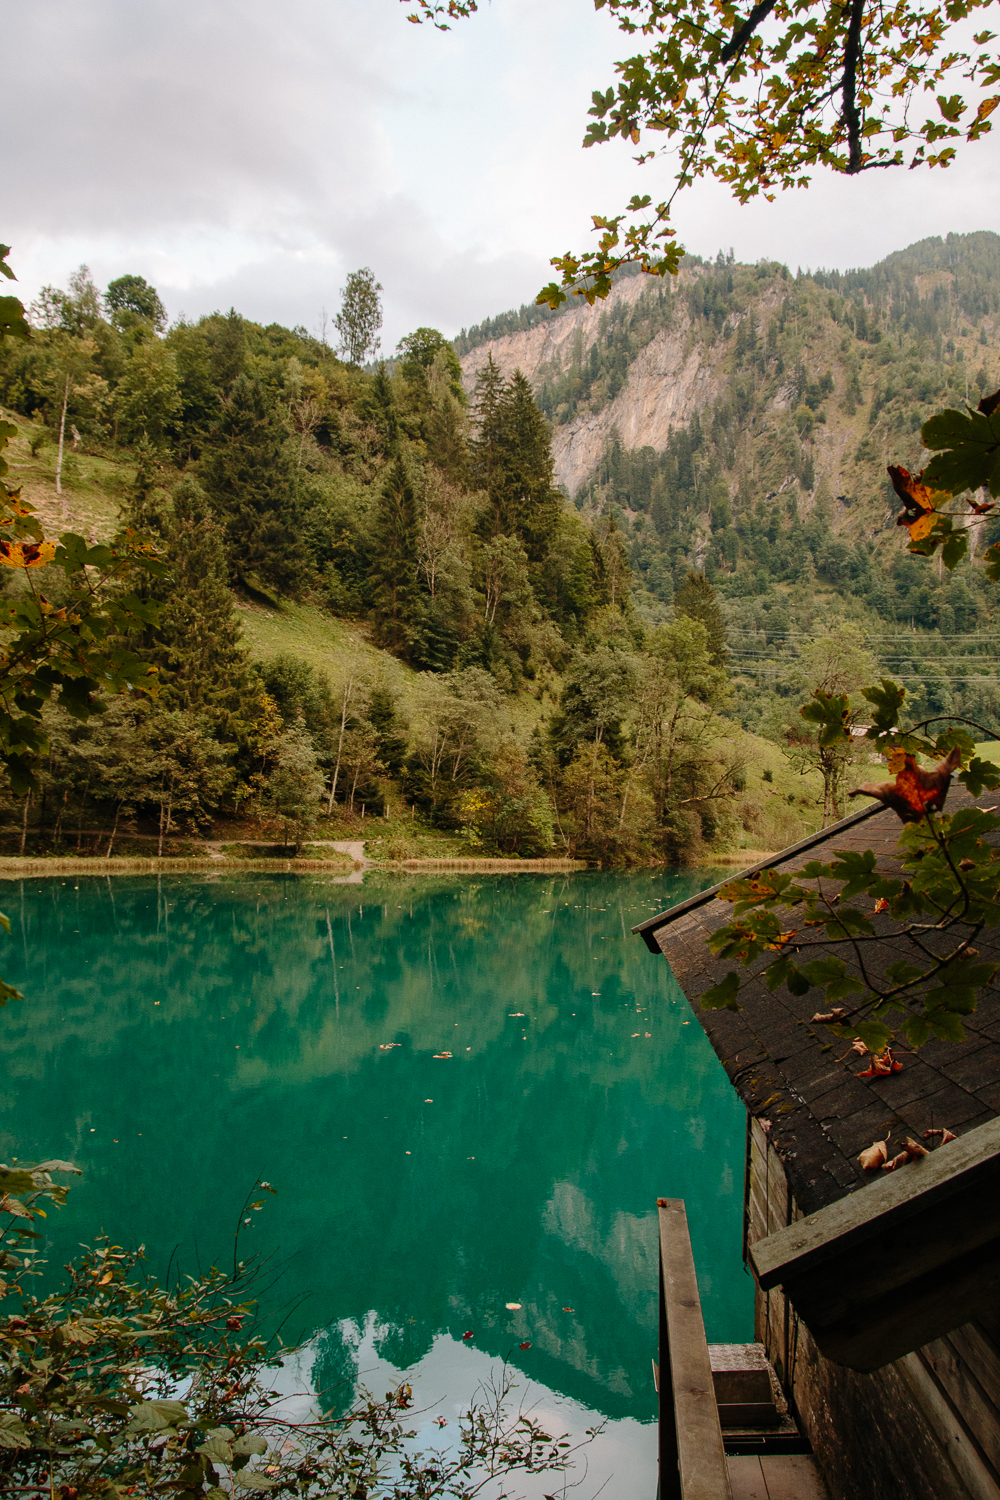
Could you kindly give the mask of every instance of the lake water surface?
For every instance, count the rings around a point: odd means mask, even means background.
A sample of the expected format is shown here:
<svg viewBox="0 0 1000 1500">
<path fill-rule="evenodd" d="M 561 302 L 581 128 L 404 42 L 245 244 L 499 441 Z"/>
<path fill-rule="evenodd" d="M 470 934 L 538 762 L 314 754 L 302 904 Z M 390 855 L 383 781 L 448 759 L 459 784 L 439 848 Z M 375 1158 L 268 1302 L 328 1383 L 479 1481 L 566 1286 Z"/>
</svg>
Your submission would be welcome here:
<svg viewBox="0 0 1000 1500">
<path fill-rule="evenodd" d="M 666 965 L 628 932 L 632 924 L 714 881 L 716 872 L 425 877 L 369 873 L 361 886 L 318 876 L 61 877 L 7 884 L 0 898 L 13 926 L 0 971 L 28 995 L 0 1015 L 6 1065 L 0 1139 L 5 1158 L 69 1157 L 85 1170 L 64 1211 L 49 1221 L 51 1260 L 58 1265 L 97 1232 L 146 1247 L 152 1269 L 163 1272 L 172 1252 L 187 1269 L 230 1257 L 241 1206 L 258 1177 L 279 1189 L 247 1231 L 246 1246 L 273 1253 L 281 1271 L 270 1297 L 290 1312 L 286 1335 L 306 1342 L 287 1380 L 343 1395 L 359 1377 L 379 1393 L 405 1370 L 428 1414 L 452 1416 L 499 1359 L 509 1357 L 540 1415 L 572 1433 L 607 1418 L 581 1500 L 610 1475 L 604 1500 L 655 1495 L 656 1196 L 686 1199 L 709 1340 L 742 1341 L 752 1338 L 752 1292 L 740 1259 L 744 1130 L 743 1111 Z"/>
</svg>

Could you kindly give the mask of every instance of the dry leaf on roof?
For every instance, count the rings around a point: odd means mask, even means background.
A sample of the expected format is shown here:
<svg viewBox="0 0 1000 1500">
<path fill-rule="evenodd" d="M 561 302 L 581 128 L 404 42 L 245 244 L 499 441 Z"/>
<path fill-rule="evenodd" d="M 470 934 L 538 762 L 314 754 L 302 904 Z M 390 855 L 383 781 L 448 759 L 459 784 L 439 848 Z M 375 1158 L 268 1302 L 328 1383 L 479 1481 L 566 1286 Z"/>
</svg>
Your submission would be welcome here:
<svg viewBox="0 0 1000 1500">
<path fill-rule="evenodd" d="M 901 1152 L 891 1160 L 882 1165 L 882 1171 L 892 1171 L 912 1161 L 916 1160 L 929 1154 L 925 1147 L 908 1137 Z"/>
<path fill-rule="evenodd" d="M 903 1064 L 894 1058 L 891 1048 L 887 1046 L 881 1055 L 872 1055 L 869 1067 L 856 1076 L 860 1078 L 885 1076 L 902 1070 Z"/>
<path fill-rule="evenodd" d="M 829 1012 L 823 1013 L 817 1013 L 812 1016 L 811 1023 L 826 1023 L 838 1021 L 844 1013 L 844 1007 L 832 1007 Z"/>
<path fill-rule="evenodd" d="M 936 1128 L 928 1130 L 924 1134 L 924 1139 L 927 1140 L 936 1136 L 940 1137 L 940 1145 L 945 1144 L 957 1139 L 957 1136 L 947 1128 Z"/>
<path fill-rule="evenodd" d="M 858 1159 L 864 1171 L 875 1171 L 888 1160 L 887 1143 L 888 1139 L 877 1141 L 860 1153 Z"/>
</svg>

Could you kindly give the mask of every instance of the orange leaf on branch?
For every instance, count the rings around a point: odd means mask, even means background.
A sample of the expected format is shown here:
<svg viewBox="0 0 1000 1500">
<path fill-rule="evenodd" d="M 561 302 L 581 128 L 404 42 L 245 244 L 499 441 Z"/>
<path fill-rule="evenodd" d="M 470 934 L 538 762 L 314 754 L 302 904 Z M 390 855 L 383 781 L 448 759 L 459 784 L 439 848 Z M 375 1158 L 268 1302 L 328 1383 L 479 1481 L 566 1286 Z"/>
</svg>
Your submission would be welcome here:
<svg viewBox="0 0 1000 1500">
<path fill-rule="evenodd" d="M 919 767 L 914 756 L 910 752 L 905 753 L 903 767 L 898 772 L 894 780 L 881 783 L 864 783 L 849 793 L 851 797 L 864 795 L 876 798 L 895 811 L 904 823 L 919 821 L 927 812 L 941 812 L 949 789 L 952 775 L 961 760 L 961 752 L 956 746 L 936 767 L 928 771 Z"/>
<path fill-rule="evenodd" d="M 897 518 L 896 524 L 909 528 L 912 541 L 920 541 L 929 534 L 934 524 L 936 504 L 947 497 L 943 492 L 936 492 L 923 483 L 921 474 L 911 475 L 907 469 L 889 465 L 888 473 L 894 489 L 904 505 L 904 511 Z"/>
<path fill-rule="evenodd" d="M 57 545 L 53 542 L 22 542 L 6 540 L 0 540 L 0 564 L 9 567 L 29 568 L 43 566 L 51 562 L 55 555 Z"/>
</svg>

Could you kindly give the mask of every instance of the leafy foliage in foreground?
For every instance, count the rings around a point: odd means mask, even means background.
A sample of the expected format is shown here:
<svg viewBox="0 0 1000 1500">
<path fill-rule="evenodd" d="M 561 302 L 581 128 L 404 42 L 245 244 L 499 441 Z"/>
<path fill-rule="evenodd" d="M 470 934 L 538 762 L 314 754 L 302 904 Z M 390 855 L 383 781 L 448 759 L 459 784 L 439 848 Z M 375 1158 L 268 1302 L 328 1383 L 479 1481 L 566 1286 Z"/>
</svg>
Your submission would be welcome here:
<svg viewBox="0 0 1000 1500">
<path fill-rule="evenodd" d="M 20 1313 L 0 1319 L 0 1490 L 87 1500 L 174 1493 L 187 1499 L 224 1500 L 235 1494 L 311 1497 L 351 1496 L 403 1500 L 441 1496 L 470 1500 L 487 1486 L 502 1498 L 514 1473 L 561 1472 L 571 1464 L 571 1445 L 546 1433 L 530 1416 L 507 1407 L 513 1383 L 507 1371 L 460 1418 L 458 1439 L 440 1452 L 413 1449 L 413 1395 L 405 1383 L 379 1400 L 362 1390 L 343 1415 L 296 1416 L 271 1381 L 292 1351 L 259 1330 L 251 1294 L 264 1269 L 259 1263 L 235 1261 L 231 1273 L 216 1269 L 165 1287 L 144 1272 L 141 1251 L 131 1254 L 103 1240 L 66 1269 L 63 1285 L 43 1299 L 28 1294 L 21 1257 L 3 1253 L 8 1272 L 19 1272 L 8 1294 L 20 1294 Z M 38 1212 L 36 1182 L 27 1212 Z M 26 1177 L 46 1177 L 44 1168 L 34 1168 Z M 74 1170 L 64 1163 L 48 1163 L 48 1169 Z"/>
<path fill-rule="evenodd" d="M 941 814 L 954 769 L 973 796 L 1000 786 L 1000 767 L 976 756 L 973 738 L 957 724 L 931 740 L 924 724 L 907 731 L 898 726 L 906 690 L 887 680 L 863 693 L 874 713 L 866 736 L 886 751 L 895 780 L 856 789 L 889 805 L 906 825 L 898 846 L 903 875 L 890 877 L 877 869 L 874 851 L 839 851 L 831 862 L 811 861 L 795 874 L 772 870 L 726 885 L 721 896 L 733 904 L 733 919 L 712 935 L 711 950 L 722 959 L 736 958 L 762 976 L 771 991 L 784 983 L 795 996 L 821 990 L 826 1011 L 816 1015 L 838 1036 L 861 1039 L 874 1054 L 883 1054 L 898 1030 L 914 1048 L 933 1035 L 952 1042 L 964 1039 L 962 1017 L 975 1011 L 977 990 L 993 981 L 999 965 L 981 962 L 974 944 L 982 930 L 1000 925 L 1000 851 L 987 841 L 1000 827 L 995 811 L 966 807 L 951 815 Z M 848 696 L 819 693 L 801 712 L 820 726 L 819 741 L 834 744 L 850 735 Z M 701 997 L 704 1007 L 738 1009 L 739 975 L 734 970 Z M 882 965 L 886 938 L 907 940 L 913 958 Z M 915 761 L 916 753 L 944 757 L 933 771 L 922 770 Z"/>
</svg>

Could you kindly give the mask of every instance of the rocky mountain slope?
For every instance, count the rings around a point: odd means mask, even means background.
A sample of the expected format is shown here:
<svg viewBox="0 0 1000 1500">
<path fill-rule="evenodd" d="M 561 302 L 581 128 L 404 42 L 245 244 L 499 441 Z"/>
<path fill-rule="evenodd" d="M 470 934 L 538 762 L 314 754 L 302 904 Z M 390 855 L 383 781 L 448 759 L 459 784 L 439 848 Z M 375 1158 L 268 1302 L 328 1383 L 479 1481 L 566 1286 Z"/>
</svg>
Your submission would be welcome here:
<svg viewBox="0 0 1000 1500">
<path fill-rule="evenodd" d="M 984 233 L 923 241 L 865 271 L 793 276 L 781 265 L 688 262 L 674 281 L 634 275 L 620 279 L 603 305 L 574 304 L 552 317 L 528 308 L 493 320 L 456 340 L 469 390 L 490 354 L 506 374 L 520 366 L 552 421 L 557 479 L 573 497 L 598 480 L 609 450 L 666 452 L 672 432 L 689 427 L 695 415 L 719 428 L 719 408 L 737 408 L 735 423 L 729 421 L 729 452 L 716 454 L 731 495 L 751 499 L 786 489 L 804 472 L 809 480 L 800 498 L 806 512 L 823 479 L 831 495 L 862 502 L 870 524 L 885 498 L 884 462 L 916 458 L 915 433 L 942 396 L 950 400 L 976 394 L 979 375 L 993 389 L 1000 381 L 996 336 L 1000 306 L 1000 236 Z"/>
</svg>

